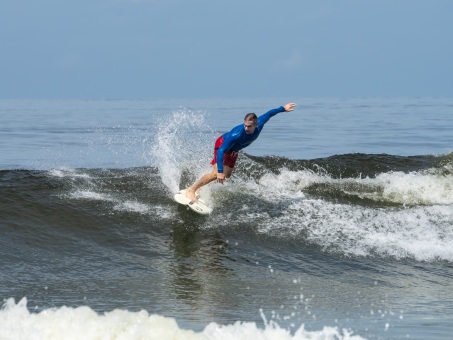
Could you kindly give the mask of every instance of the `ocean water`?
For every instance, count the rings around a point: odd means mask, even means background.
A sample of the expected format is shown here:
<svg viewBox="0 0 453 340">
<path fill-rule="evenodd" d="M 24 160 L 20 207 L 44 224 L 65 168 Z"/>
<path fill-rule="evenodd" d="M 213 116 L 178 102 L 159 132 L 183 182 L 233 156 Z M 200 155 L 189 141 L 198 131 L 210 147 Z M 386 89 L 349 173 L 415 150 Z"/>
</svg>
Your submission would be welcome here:
<svg viewBox="0 0 453 340">
<path fill-rule="evenodd" d="M 360 98 L 350 99 L 270 98 L 264 99 L 192 100 L 0 100 L 0 297 L 4 300 L 0 312 L 0 339 L 389 339 L 452 339 L 453 327 L 453 98 Z M 201 194 L 215 210 L 208 216 L 201 216 L 174 202 L 171 195 L 209 171 L 213 144 L 218 135 L 241 123 L 246 112 L 262 113 L 291 101 L 299 103 L 295 112 L 281 113 L 270 120 L 256 142 L 241 153 L 233 177 L 224 185 L 212 183 Z"/>
</svg>

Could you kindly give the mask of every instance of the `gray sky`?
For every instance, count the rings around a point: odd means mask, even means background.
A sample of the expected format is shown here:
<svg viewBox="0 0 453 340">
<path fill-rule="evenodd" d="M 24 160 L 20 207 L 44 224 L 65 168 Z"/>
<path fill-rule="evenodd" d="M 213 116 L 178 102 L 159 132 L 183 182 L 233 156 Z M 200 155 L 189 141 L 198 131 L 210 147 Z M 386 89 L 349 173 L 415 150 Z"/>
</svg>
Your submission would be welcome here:
<svg viewBox="0 0 453 340">
<path fill-rule="evenodd" d="M 120 98 L 137 99 L 168 98 L 311 97 L 453 96 L 453 0 L 447 0 L 272 0 L 10 0 L 0 0 L 0 98 Z"/>
</svg>

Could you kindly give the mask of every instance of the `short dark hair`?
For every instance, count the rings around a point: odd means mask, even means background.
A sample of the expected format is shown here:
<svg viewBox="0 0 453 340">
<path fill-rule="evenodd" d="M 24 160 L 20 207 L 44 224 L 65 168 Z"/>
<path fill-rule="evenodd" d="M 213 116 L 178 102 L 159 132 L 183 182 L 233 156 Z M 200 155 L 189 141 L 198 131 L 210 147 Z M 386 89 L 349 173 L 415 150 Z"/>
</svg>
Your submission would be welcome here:
<svg viewBox="0 0 453 340">
<path fill-rule="evenodd" d="M 257 122 L 257 117 L 255 113 L 249 113 L 244 117 L 244 121 L 249 120 L 253 120 L 251 121 Z"/>
</svg>

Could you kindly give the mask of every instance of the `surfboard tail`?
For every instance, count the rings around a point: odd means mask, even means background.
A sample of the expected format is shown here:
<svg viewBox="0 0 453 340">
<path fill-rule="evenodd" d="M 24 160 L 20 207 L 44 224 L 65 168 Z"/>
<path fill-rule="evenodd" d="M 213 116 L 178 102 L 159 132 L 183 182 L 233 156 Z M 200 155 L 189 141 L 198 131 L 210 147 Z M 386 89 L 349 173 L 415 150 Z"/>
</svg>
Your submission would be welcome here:
<svg viewBox="0 0 453 340">
<path fill-rule="evenodd" d="M 198 203 L 194 201 L 187 197 L 185 193 L 186 193 L 187 189 L 184 189 L 174 195 L 174 199 L 177 203 L 188 206 L 189 208 L 199 214 L 205 215 L 210 214 L 213 210 L 211 207 L 207 206 L 205 202 L 197 195 L 197 197 Z"/>
</svg>

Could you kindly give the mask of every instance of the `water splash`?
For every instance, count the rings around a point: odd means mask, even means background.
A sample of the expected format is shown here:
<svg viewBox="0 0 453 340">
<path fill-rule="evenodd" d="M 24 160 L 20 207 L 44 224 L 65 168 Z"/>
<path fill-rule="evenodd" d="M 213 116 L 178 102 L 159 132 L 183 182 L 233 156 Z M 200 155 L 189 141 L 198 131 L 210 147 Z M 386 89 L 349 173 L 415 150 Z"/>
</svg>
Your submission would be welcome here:
<svg viewBox="0 0 453 340">
<path fill-rule="evenodd" d="M 173 193 L 179 191 L 182 176 L 185 170 L 189 172 L 193 178 L 197 177 L 203 172 L 209 171 L 209 162 L 212 156 L 212 146 L 216 136 L 206 123 L 204 113 L 196 113 L 186 109 L 181 109 L 174 111 L 170 117 L 164 117 L 160 120 L 154 142 L 150 152 L 157 167 L 163 183 L 168 189 L 169 193 Z"/>
</svg>

